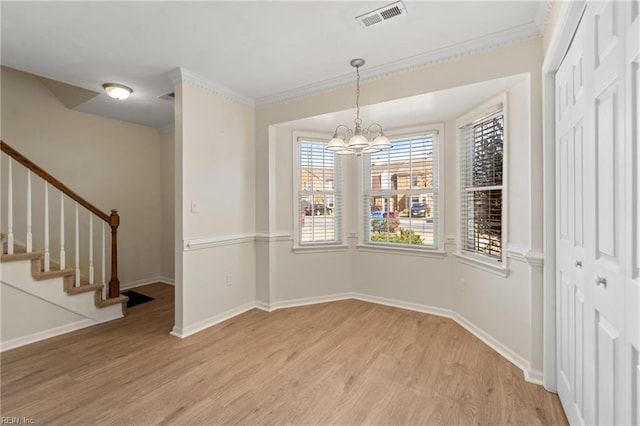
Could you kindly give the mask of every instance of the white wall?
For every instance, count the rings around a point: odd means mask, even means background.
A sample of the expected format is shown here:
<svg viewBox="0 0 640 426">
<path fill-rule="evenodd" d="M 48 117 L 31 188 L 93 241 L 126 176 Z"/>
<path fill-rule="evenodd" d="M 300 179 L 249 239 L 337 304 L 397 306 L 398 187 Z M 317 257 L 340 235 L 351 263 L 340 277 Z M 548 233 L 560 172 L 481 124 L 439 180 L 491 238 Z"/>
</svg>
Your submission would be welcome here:
<svg viewBox="0 0 640 426">
<path fill-rule="evenodd" d="M 510 224 L 507 242 L 510 275 L 506 278 L 462 264 L 453 254 L 456 248 L 451 242 L 445 246 L 448 255 L 442 259 L 362 251 L 353 248 L 355 241 L 350 239 L 350 250 L 339 253 L 295 253 L 291 252 L 292 217 L 291 121 L 350 108 L 353 101 L 352 87 L 325 93 L 258 110 L 256 114 L 256 204 L 260 213 L 256 217 L 256 227 L 261 238 L 256 245 L 260 257 L 256 263 L 257 293 L 273 306 L 286 304 L 288 300 L 330 298 L 332 294 L 351 292 L 380 300 L 430 311 L 447 312 L 512 360 L 527 373 L 529 380 L 540 381 L 542 367 L 541 280 L 540 267 L 527 259 L 539 257 L 542 247 L 542 221 L 537 216 L 541 209 L 540 69 L 542 62 L 542 40 L 531 40 L 362 84 L 363 104 L 371 104 L 522 73 L 529 73 L 529 79 L 512 88 L 508 93 L 509 115 L 508 132 L 509 155 L 508 220 Z M 445 193 L 445 240 L 455 239 L 457 219 L 455 125 L 453 116 L 445 125 L 445 177 L 442 189 Z M 358 234 L 352 188 L 345 216 L 349 234 Z M 355 170 L 351 169 L 346 178 L 353 183 Z M 305 272 L 313 279 L 301 281 L 299 276 Z"/>
<path fill-rule="evenodd" d="M 2 139 L 100 209 L 108 213 L 113 208 L 118 209 L 121 219 L 118 237 L 119 276 L 122 285 L 151 280 L 161 275 L 160 260 L 161 244 L 160 147 L 158 131 L 149 127 L 69 110 L 35 76 L 7 68 L 2 68 L 2 88 L 1 135 Z M 42 250 L 43 229 L 42 210 L 38 207 L 43 204 L 42 187 L 34 178 L 34 248 Z M 59 192 L 51 190 L 51 220 L 59 223 Z M 52 259 L 58 259 L 59 236 L 52 230 L 51 239 Z M 71 264 L 73 256 L 72 234 L 67 234 L 67 265 Z M 25 222 L 24 205 L 17 204 L 15 216 L 18 225 Z M 26 186 L 20 185 L 13 190 L 17 199 L 24 199 Z M 67 231 L 72 232 L 74 222 L 67 222 Z M 2 216 L 2 231 L 6 230 L 6 217 Z M 16 235 L 16 240 L 25 241 L 24 235 Z M 81 234 L 86 233 L 88 228 L 83 226 Z M 70 203 L 66 211 L 74 207 Z M 83 258 L 83 267 L 88 262 Z"/>
<path fill-rule="evenodd" d="M 182 74 L 176 80 L 175 172 L 176 266 L 176 319 L 173 334 L 184 337 L 209 326 L 228 316 L 246 309 L 255 303 L 255 271 L 254 222 L 255 218 L 254 111 L 251 107 L 222 97 L 209 88 L 194 83 Z"/>
</svg>

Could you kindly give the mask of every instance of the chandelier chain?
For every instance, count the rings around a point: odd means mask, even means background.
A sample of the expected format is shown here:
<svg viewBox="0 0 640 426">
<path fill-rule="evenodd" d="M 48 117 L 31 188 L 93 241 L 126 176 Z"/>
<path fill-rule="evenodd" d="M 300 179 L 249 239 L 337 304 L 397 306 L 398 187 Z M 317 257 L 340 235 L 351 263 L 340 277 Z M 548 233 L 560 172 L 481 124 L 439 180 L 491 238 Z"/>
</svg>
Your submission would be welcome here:
<svg viewBox="0 0 640 426">
<path fill-rule="evenodd" d="M 357 113 L 356 118 L 354 121 L 356 125 L 360 125 L 361 124 L 361 120 L 359 116 L 360 114 L 360 108 L 359 104 L 360 94 L 360 79 L 359 66 L 356 66 L 357 81 L 356 98 L 356 103 Z"/>
</svg>

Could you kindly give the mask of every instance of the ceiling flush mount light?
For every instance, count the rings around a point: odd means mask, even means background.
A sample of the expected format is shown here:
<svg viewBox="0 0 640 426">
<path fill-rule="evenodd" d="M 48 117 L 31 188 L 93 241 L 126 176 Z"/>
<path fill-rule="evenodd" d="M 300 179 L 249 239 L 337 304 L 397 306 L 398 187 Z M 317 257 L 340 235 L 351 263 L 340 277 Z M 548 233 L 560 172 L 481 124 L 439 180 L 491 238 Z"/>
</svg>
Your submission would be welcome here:
<svg viewBox="0 0 640 426">
<path fill-rule="evenodd" d="M 114 99 L 123 100 L 127 99 L 133 91 L 132 89 L 126 86 L 120 84 L 112 83 L 104 83 L 103 87 L 107 94 Z"/>
<path fill-rule="evenodd" d="M 365 60 L 359 58 L 351 60 L 350 65 L 356 68 L 357 79 L 356 100 L 356 119 L 354 120 L 355 128 L 354 130 L 345 125 L 340 124 L 336 128 L 333 137 L 326 148 L 338 154 L 355 154 L 359 156 L 364 153 L 371 153 L 391 148 L 391 144 L 388 138 L 384 134 L 382 126 L 377 123 L 373 123 L 364 129 L 362 127 L 362 121 L 360 118 L 360 108 L 359 104 L 360 90 L 360 77 L 359 68 L 365 64 Z"/>
</svg>

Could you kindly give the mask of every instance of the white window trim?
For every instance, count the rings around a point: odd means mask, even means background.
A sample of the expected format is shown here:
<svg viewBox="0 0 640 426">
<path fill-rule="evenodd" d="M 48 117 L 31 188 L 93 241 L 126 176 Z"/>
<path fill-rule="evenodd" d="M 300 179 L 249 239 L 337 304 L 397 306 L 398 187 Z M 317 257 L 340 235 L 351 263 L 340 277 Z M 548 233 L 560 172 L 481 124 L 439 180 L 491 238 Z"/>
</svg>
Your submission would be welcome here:
<svg viewBox="0 0 640 426">
<path fill-rule="evenodd" d="M 509 274 L 507 250 L 508 222 L 508 202 L 509 146 L 510 142 L 508 112 L 507 91 L 476 107 L 456 120 L 456 200 L 457 205 L 456 224 L 457 235 L 455 256 L 460 262 L 473 267 L 505 277 Z M 461 194 L 462 184 L 460 176 L 461 172 L 461 166 L 460 161 L 462 145 L 459 133 L 459 129 L 485 116 L 493 110 L 498 104 L 502 104 L 502 113 L 504 117 L 504 128 L 505 142 L 503 146 L 503 171 L 502 194 L 502 220 L 501 263 L 494 258 L 473 252 L 462 250 L 461 207 Z"/>
<path fill-rule="evenodd" d="M 364 162 L 370 159 L 369 155 L 362 155 L 362 161 L 358 162 L 357 172 L 358 194 L 359 200 L 357 210 L 358 217 L 359 237 L 357 247 L 358 251 L 371 252 L 396 252 L 400 254 L 412 254 L 427 257 L 443 258 L 447 255 L 444 246 L 445 208 L 444 201 L 445 186 L 444 177 L 444 151 L 445 127 L 444 123 L 435 123 L 394 129 L 385 133 L 390 140 L 432 133 L 437 133 L 437 151 L 438 170 L 437 174 L 438 182 L 438 230 L 436 235 L 438 243 L 436 247 L 397 244 L 380 242 L 373 243 L 367 240 L 365 229 L 369 224 L 365 222 L 364 201 Z"/>
<path fill-rule="evenodd" d="M 300 229 L 298 219 L 298 195 L 300 184 L 299 139 L 304 139 L 314 142 L 322 142 L 326 145 L 331 138 L 331 135 L 321 133 L 292 131 L 293 175 L 293 191 L 292 215 L 294 232 L 293 235 L 293 243 L 292 252 L 297 253 L 345 251 L 349 248 L 345 242 L 344 199 L 342 203 L 342 208 L 339 212 L 334 209 L 334 217 L 340 216 L 341 226 L 339 227 L 340 231 L 336 242 L 313 242 L 300 244 Z M 342 168 L 342 174 L 341 191 L 344 195 L 345 181 L 344 170 L 344 159 L 339 155 L 335 155 L 334 160 L 334 164 Z"/>
</svg>

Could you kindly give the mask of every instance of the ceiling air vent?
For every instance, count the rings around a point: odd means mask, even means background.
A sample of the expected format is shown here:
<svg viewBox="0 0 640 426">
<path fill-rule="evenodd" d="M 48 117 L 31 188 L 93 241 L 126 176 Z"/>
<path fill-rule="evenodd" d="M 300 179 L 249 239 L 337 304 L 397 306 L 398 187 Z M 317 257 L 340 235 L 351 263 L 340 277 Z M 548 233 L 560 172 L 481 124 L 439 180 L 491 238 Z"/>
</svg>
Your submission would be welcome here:
<svg viewBox="0 0 640 426">
<path fill-rule="evenodd" d="M 355 18 L 362 26 L 366 27 L 386 21 L 397 16 L 403 15 L 407 14 L 406 10 L 402 2 L 399 1 L 383 7 L 359 16 Z"/>
<path fill-rule="evenodd" d="M 159 96 L 158 98 L 172 102 L 175 100 L 175 93 L 173 92 Z"/>
</svg>

